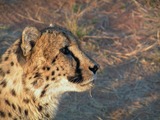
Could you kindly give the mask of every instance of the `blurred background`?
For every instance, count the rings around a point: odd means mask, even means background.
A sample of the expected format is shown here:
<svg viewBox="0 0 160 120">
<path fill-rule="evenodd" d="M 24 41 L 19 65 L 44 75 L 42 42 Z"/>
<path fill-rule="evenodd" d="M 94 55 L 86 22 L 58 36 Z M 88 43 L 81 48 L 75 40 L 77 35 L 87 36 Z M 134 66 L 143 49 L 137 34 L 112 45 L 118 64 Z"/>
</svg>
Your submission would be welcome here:
<svg viewBox="0 0 160 120">
<path fill-rule="evenodd" d="M 20 38 L 22 30 L 27 26 L 36 26 L 39 30 L 50 25 L 48 24 L 57 24 L 65 27 L 74 33 L 79 38 L 82 48 L 100 64 L 101 68 L 98 74 L 98 77 L 95 83 L 95 87 L 91 91 L 82 93 L 69 93 L 66 98 L 62 100 L 55 120 L 160 120 L 160 43 L 160 0 L 34 0 L 0 0 L 0 55 L 2 55 L 9 46 L 18 38 Z"/>
</svg>

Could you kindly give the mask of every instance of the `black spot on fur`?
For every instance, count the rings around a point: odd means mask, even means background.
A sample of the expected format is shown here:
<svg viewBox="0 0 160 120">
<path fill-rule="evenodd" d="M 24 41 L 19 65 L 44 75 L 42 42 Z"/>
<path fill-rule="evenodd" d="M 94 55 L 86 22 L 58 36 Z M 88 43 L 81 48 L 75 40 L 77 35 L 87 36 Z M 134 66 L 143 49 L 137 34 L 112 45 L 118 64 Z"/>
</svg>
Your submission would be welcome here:
<svg viewBox="0 0 160 120">
<path fill-rule="evenodd" d="M 16 106 L 13 104 L 12 103 L 12 107 L 15 111 L 16 110 Z"/>
<path fill-rule="evenodd" d="M 38 107 L 38 111 L 41 112 L 43 108 L 40 104 Z"/>
<path fill-rule="evenodd" d="M 49 72 L 50 68 L 51 67 L 46 67 Z"/>
<path fill-rule="evenodd" d="M 48 81 L 49 80 L 49 76 L 46 76 L 46 80 Z"/>
<path fill-rule="evenodd" d="M 50 104 L 46 103 L 45 106 L 48 106 Z"/>
<path fill-rule="evenodd" d="M 6 116 L 4 112 L 0 110 L 0 117 L 4 117 L 3 118 Z"/>
<path fill-rule="evenodd" d="M 52 76 L 56 74 L 54 73 L 56 72 L 52 71 Z"/>
<path fill-rule="evenodd" d="M 12 119 L 15 120 L 17 120 L 17 118 Z"/>
<path fill-rule="evenodd" d="M 46 91 L 47 90 L 43 90 L 41 93 L 40 97 L 43 97 Z"/>
<path fill-rule="evenodd" d="M 9 107 L 11 105 L 9 101 L 6 99 L 5 98 L 5 102 Z"/>
<path fill-rule="evenodd" d="M 8 115 L 11 119 L 12 115 L 9 111 Z"/>
<path fill-rule="evenodd" d="M 10 74 L 10 70 L 9 70 L 5 73 Z"/>
<path fill-rule="evenodd" d="M 36 100 L 36 99 L 33 95 L 32 100 L 35 104 Z"/>
<path fill-rule="evenodd" d="M 14 89 L 12 89 L 11 92 L 12 96 L 16 96 L 16 93 Z"/>
<path fill-rule="evenodd" d="M 22 111 L 20 106 L 18 106 L 18 109 L 21 114 L 21 110 Z"/>
<path fill-rule="evenodd" d="M 61 74 L 58 74 L 58 76 L 61 76 Z"/>
<path fill-rule="evenodd" d="M 31 83 L 33 86 L 37 84 L 37 80 L 36 80 Z"/>
<path fill-rule="evenodd" d="M 54 64 L 58 56 L 57 56 L 52 60 L 52 64 Z"/>
<path fill-rule="evenodd" d="M 23 99 L 23 102 L 27 104 L 29 103 L 29 99 Z"/>
<path fill-rule="evenodd" d="M 48 114 L 44 115 L 48 118 L 51 116 Z"/>
<path fill-rule="evenodd" d="M 24 110 L 25 115 L 28 116 L 28 110 Z"/>
<path fill-rule="evenodd" d="M 41 68 L 43 69 L 44 70 L 45 70 L 45 66 Z"/>
<path fill-rule="evenodd" d="M 48 84 L 43 88 L 45 89 L 50 85 Z"/>
<path fill-rule="evenodd" d="M 56 59 L 53 59 L 52 62 L 52 64 L 55 63 Z"/>
<path fill-rule="evenodd" d="M 25 92 L 28 92 L 29 90 L 29 88 L 24 88 Z"/>
<path fill-rule="evenodd" d="M 6 87 L 7 83 L 4 79 L 0 84 L 0 86 L 1 84 L 3 88 Z"/>
<path fill-rule="evenodd" d="M 41 74 L 37 72 L 36 71 L 34 78 L 42 76 L 41 75 Z"/>
<path fill-rule="evenodd" d="M 53 81 L 56 79 L 53 77 L 52 80 Z"/>
<path fill-rule="evenodd" d="M 58 66 L 56 70 L 59 71 L 59 70 Z"/>
<path fill-rule="evenodd" d="M 7 61 L 8 59 L 8 57 L 4 57 L 6 58 L 3 60 Z"/>
<path fill-rule="evenodd" d="M 61 66 L 61 69 L 64 70 L 63 66 Z"/>
<path fill-rule="evenodd" d="M 12 67 L 14 64 L 13 60 L 10 64 L 11 64 Z"/>
</svg>

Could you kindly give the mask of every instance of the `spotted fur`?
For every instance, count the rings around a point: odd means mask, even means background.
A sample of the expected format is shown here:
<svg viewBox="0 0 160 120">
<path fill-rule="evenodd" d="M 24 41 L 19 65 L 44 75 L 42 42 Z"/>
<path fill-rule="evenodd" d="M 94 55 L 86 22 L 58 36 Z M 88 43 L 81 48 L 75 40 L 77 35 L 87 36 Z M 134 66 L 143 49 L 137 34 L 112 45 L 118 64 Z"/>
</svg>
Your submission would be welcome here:
<svg viewBox="0 0 160 120">
<path fill-rule="evenodd" d="M 60 99 L 63 93 L 70 91 L 75 91 L 80 92 L 88 90 L 92 87 L 92 82 L 96 73 L 98 69 L 98 65 L 92 60 L 85 55 L 79 47 L 77 39 L 72 33 L 64 28 L 57 26 L 53 26 L 44 29 L 40 31 L 33 27 L 27 27 L 23 30 L 21 38 L 15 41 L 15 43 L 3 54 L 1 58 L 0 69 L 0 119 L 13 120 L 17 120 L 21 119 L 26 120 L 40 120 L 54 119 Z"/>
</svg>

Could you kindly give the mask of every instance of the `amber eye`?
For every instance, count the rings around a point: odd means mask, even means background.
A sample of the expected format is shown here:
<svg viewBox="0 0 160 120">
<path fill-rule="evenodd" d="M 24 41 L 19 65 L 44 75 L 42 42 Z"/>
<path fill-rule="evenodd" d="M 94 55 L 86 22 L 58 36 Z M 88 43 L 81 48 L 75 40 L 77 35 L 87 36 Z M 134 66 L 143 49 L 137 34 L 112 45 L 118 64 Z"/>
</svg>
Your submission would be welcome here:
<svg viewBox="0 0 160 120">
<path fill-rule="evenodd" d="M 60 50 L 63 54 L 68 55 L 71 53 L 67 46 L 65 47 L 60 49 Z"/>
</svg>

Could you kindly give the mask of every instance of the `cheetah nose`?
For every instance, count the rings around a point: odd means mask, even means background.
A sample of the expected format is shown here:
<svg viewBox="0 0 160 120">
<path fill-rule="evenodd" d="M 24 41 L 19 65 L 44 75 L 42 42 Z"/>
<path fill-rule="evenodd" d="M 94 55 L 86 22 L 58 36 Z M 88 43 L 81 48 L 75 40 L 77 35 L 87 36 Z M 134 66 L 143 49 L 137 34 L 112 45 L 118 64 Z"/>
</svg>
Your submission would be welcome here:
<svg viewBox="0 0 160 120">
<path fill-rule="evenodd" d="M 90 70 L 95 74 L 100 67 L 98 64 L 94 65 L 93 67 L 89 67 L 89 71 Z"/>
</svg>

